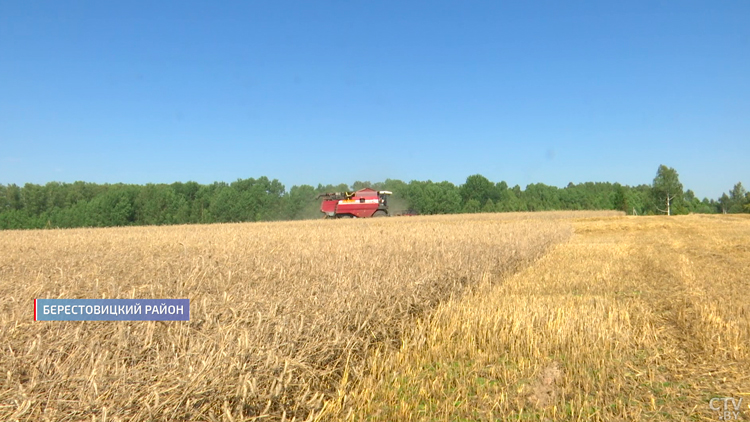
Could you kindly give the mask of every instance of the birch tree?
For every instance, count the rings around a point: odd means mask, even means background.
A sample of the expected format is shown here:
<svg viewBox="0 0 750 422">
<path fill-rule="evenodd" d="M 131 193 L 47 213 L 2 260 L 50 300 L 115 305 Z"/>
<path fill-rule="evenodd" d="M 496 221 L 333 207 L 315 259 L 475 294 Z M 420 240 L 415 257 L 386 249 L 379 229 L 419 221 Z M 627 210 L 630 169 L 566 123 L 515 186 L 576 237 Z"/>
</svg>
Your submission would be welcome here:
<svg viewBox="0 0 750 422">
<path fill-rule="evenodd" d="M 657 210 L 668 215 L 672 215 L 675 210 L 675 205 L 682 204 L 683 196 L 683 185 L 680 183 L 678 174 L 674 168 L 670 168 L 664 165 L 660 165 L 653 183 L 652 192 L 655 202 Z"/>
</svg>

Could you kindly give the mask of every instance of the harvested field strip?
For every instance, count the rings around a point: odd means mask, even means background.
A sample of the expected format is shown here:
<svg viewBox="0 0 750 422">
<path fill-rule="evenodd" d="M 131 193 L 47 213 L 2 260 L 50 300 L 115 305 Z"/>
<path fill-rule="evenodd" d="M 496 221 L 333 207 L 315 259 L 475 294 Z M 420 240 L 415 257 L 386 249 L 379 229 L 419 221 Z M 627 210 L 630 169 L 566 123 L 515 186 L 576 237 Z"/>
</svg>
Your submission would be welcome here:
<svg viewBox="0 0 750 422">
<path fill-rule="evenodd" d="M 355 420 L 626 420 L 659 419 L 663 420 L 716 419 L 718 414 L 708 408 L 710 397 L 744 397 L 744 417 L 750 417 L 750 294 L 750 219 L 719 216 L 683 216 L 679 217 L 623 217 L 576 220 L 573 240 L 556 246 L 548 255 L 500 284 L 489 284 L 464 297 L 444 303 L 405 337 L 398 352 L 379 351 L 370 356 L 368 376 L 326 407 L 332 419 Z"/>
<path fill-rule="evenodd" d="M 345 386 L 362 378 L 366 356 L 374 350 L 398 349 L 401 337 L 441 302 L 461 296 L 467 288 L 518 270 L 542 256 L 553 245 L 570 238 L 571 217 L 596 214 L 566 213 L 443 216 L 340 221 L 316 221 L 219 225 L 0 232 L 0 373 L 0 420 L 206 420 L 303 419 L 313 416 Z M 124 322 L 32 322 L 32 298 L 191 298 L 190 323 Z"/>
</svg>

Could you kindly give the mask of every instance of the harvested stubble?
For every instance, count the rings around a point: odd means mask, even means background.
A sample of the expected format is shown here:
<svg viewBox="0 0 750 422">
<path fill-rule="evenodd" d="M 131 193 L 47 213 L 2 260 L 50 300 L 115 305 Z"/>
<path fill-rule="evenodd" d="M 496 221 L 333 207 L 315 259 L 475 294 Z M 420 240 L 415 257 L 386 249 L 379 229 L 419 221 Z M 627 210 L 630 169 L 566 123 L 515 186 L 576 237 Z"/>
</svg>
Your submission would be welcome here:
<svg viewBox="0 0 750 422">
<path fill-rule="evenodd" d="M 714 420 L 723 415 L 709 408 L 710 398 L 743 399 L 739 420 L 750 416 L 750 222 L 750 216 L 688 216 L 670 217 L 620 217 L 575 220 L 572 240 L 555 246 L 545 257 L 500 283 L 481 285 L 462 298 L 446 301 L 405 335 L 399 351 L 372 354 L 366 376 L 326 409 L 330 419 L 399 421 L 426 420 Z"/>
<path fill-rule="evenodd" d="M 313 418 L 326 402 L 348 387 L 346 382 L 363 378 L 367 353 L 399 346 L 403 334 L 438 303 L 461 294 L 468 286 L 515 271 L 538 258 L 552 245 L 570 236 L 569 213 L 482 215 L 216 225 L 0 232 L 0 375 L 0 420 L 235 420 Z M 32 322 L 32 298 L 191 298 L 191 322 Z"/>
</svg>

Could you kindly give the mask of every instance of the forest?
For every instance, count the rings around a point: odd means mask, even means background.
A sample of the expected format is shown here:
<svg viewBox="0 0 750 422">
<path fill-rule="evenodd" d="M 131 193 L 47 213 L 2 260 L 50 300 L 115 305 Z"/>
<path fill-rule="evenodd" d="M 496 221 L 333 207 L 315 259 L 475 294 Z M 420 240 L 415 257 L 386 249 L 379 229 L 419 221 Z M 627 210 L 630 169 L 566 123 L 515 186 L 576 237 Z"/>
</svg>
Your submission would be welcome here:
<svg viewBox="0 0 750 422">
<path fill-rule="evenodd" d="M 79 181 L 72 183 L 50 182 L 44 185 L 27 183 L 22 186 L 14 184 L 0 185 L 0 229 L 24 229 L 215 223 L 286 220 L 320 218 L 318 193 L 352 191 L 366 187 L 392 191 L 391 214 L 407 209 L 423 214 L 436 214 L 563 210 L 620 210 L 632 215 L 707 213 L 750 213 L 750 195 L 739 182 L 719 199 L 697 198 L 691 189 L 684 190 L 675 169 L 661 165 L 652 183 L 633 186 L 607 182 L 570 183 L 562 188 L 541 183 L 529 184 L 523 189 L 517 185 L 510 187 L 504 180 L 496 183 L 479 174 L 468 176 L 464 184 L 458 185 L 448 182 L 387 180 L 380 182 L 357 181 L 350 185 L 295 185 L 288 190 L 278 180 L 265 177 L 242 179 L 229 183 L 200 184 L 192 181 L 167 184 L 98 184 Z"/>
</svg>

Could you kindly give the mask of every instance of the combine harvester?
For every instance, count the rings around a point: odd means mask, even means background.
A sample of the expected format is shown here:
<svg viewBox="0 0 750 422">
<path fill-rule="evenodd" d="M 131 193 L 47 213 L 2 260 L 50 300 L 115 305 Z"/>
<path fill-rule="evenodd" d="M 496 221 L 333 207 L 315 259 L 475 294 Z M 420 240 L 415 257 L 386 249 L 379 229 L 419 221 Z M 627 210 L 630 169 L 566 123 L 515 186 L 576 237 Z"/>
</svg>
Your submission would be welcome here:
<svg viewBox="0 0 750 422">
<path fill-rule="evenodd" d="M 354 192 L 342 192 L 320 194 L 317 198 L 324 198 L 320 208 L 326 218 L 354 218 L 385 217 L 390 215 L 388 209 L 388 196 L 393 193 L 389 191 L 376 191 L 369 188 L 365 188 Z"/>
</svg>

